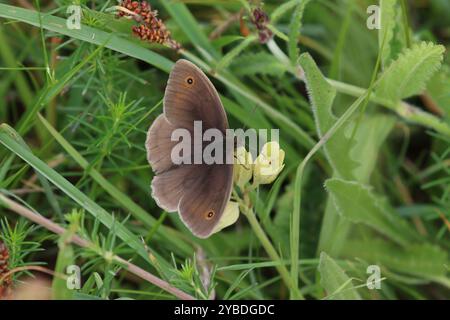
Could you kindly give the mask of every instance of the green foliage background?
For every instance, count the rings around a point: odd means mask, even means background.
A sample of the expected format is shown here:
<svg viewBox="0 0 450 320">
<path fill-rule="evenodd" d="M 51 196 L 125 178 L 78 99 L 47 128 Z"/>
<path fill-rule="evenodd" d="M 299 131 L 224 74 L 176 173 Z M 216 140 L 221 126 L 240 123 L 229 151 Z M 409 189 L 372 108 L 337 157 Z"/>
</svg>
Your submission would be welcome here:
<svg viewBox="0 0 450 320">
<path fill-rule="evenodd" d="M 142 42 L 131 34 L 132 20 L 116 19 L 109 9 L 117 4 L 113 1 L 79 1 L 83 14 L 81 30 L 66 29 L 66 10 L 71 1 L 22 1 L 0 2 L 0 216 L 2 220 L 0 238 L 10 250 L 9 269 L 39 264 L 62 274 L 69 264 L 82 266 L 82 289 L 74 291 L 67 290 L 64 279 L 53 277 L 52 297 L 56 299 L 174 299 L 174 293 L 128 273 L 128 266 L 114 257 L 120 256 L 195 298 L 244 299 L 450 299 L 449 257 L 450 205 L 450 71 L 448 62 L 450 3 L 444 0 L 416 1 L 334 1 L 316 0 L 264 1 L 263 10 L 268 14 L 274 39 L 262 45 L 251 19 L 251 11 L 262 4 L 243 0 L 149 1 L 183 49 L 179 53 L 163 45 Z M 274 184 L 258 188 L 249 194 L 254 210 L 242 215 L 236 224 L 205 240 L 197 239 L 184 227 L 177 215 L 163 212 L 150 196 L 151 169 L 147 163 L 144 144 L 147 128 L 161 112 L 164 88 L 173 63 L 180 58 L 189 59 L 205 70 L 220 94 L 232 128 L 280 128 L 280 143 L 286 154 L 286 167 Z M 6 198 L 63 226 L 67 230 L 59 236 L 18 216 L 14 206 Z M 381 290 L 371 290 L 366 287 L 367 266 L 376 264 L 381 269 Z M 368 5 L 380 5 L 381 29 L 369 30 L 366 25 Z M 86 249 L 69 242 L 75 233 L 91 243 Z M 26 275 L 18 271 L 13 277 L 15 284 Z M 213 40 L 209 35 L 223 29 Z"/>
</svg>

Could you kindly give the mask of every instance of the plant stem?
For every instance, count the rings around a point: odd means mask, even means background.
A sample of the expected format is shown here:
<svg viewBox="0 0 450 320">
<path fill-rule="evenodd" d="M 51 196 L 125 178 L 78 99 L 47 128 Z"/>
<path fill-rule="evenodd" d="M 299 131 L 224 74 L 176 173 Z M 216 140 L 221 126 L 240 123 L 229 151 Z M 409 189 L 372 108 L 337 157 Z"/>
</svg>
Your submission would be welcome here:
<svg viewBox="0 0 450 320">
<path fill-rule="evenodd" d="M 281 259 L 264 230 L 261 226 L 256 217 L 253 211 L 249 206 L 248 201 L 248 197 L 245 202 L 238 198 L 237 199 L 241 206 L 241 212 L 245 215 L 249 222 L 254 232 L 260 241 L 265 250 L 271 259 L 275 262 L 281 263 L 275 266 L 281 277 L 283 281 L 290 290 L 296 291 L 297 297 L 300 299 L 305 299 L 297 287 L 293 287 L 288 270 L 283 263 Z"/>
</svg>

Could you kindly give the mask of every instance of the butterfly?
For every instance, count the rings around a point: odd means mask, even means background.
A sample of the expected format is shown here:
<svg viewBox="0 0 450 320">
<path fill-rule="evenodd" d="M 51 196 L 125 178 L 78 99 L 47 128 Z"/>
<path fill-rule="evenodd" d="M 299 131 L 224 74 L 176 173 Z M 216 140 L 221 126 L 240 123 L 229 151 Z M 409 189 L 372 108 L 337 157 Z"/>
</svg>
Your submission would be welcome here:
<svg viewBox="0 0 450 320">
<path fill-rule="evenodd" d="M 147 157 L 150 165 L 155 174 L 151 184 L 152 196 L 159 207 L 169 212 L 178 212 L 182 221 L 197 237 L 204 238 L 210 236 L 223 214 L 231 194 L 233 179 L 233 166 L 232 161 L 226 161 L 222 164 L 216 163 L 211 164 L 201 163 L 174 163 L 172 152 L 179 142 L 172 136 L 177 129 L 181 129 L 194 135 L 194 123 L 201 121 L 203 132 L 209 129 L 217 129 L 225 142 L 228 123 L 226 113 L 215 88 L 206 75 L 194 64 L 181 58 L 175 64 L 170 74 L 166 88 L 163 103 L 163 113 L 156 118 L 148 130 L 146 142 Z M 194 150 L 189 154 L 184 154 L 183 157 L 192 159 L 196 156 L 194 143 L 190 142 Z M 233 157 L 232 153 L 225 147 L 225 158 Z M 203 152 L 206 145 L 202 144 L 196 153 Z"/>
</svg>

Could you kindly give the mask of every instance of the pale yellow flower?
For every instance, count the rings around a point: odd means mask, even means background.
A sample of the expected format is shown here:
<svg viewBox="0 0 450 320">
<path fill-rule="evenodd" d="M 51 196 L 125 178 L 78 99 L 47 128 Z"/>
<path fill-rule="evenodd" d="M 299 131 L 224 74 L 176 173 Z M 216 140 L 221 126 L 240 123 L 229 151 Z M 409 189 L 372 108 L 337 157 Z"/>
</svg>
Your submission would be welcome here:
<svg viewBox="0 0 450 320">
<path fill-rule="evenodd" d="M 212 233 L 216 233 L 229 226 L 235 223 L 237 220 L 239 216 L 239 207 L 238 203 L 233 201 L 229 201 L 220 220 L 212 232 Z"/>
<path fill-rule="evenodd" d="M 238 147 L 235 153 L 235 157 L 233 173 L 233 179 L 234 183 L 242 189 L 247 182 L 251 179 L 253 171 L 253 161 L 251 153 L 246 151 L 245 147 L 241 146 L 242 147 Z"/>
<path fill-rule="evenodd" d="M 273 182 L 282 170 L 284 168 L 284 164 L 285 152 L 281 149 L 279 145 L 276 141 L 272 141 L 265 144 L 262 149 L 260 154 L 255 161 L 254 168 L 254 172 L 253 177 L 255 185 L 264 184 L 269 184 Z"/>
</svg>

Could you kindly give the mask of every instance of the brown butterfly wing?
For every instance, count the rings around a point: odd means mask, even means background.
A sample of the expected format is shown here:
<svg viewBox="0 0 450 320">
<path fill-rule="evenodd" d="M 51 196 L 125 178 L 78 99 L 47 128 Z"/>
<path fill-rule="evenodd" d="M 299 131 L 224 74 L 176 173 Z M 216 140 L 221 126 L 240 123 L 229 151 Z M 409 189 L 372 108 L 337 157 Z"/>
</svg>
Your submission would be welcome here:
<svg viewBox="0 0 450 320">
<path fill-rule="evenodd" d="M 180 59 L 176 63 L 170 74 L 164 97 L 164 113 L 170 123 L 179 127 L 183 127 L 189 129 L 193 128 L 193 122 L 201 120 L 204 128 L 217 128 L 225 134 L 225 131 L 228 127 L 227 118 L 223 107 L 217 92 L 209 79 L 197 66 L 186 60 Z"/>
<path fill-rule="evenodd" d="M 146 145 L 149 162 L 156 175 L 152 182 L 152 195 L 160 207 L 170 212 L 178 211 L 182 220 L 186 225 L 196 236 L 204 238 L 209 236 L 219 221 L 230 197 L 232 184 L 233 166 L 226 164 L 214 164 L 210 165 L 202 164 L 188 164 L 174 165 L 171 160 L 171 150 L 178 142 L 171 141 L 171 134 L 175 128 L 184 128 L 193 133 L 194 121 L 202 121 L 203 129 L 212 128 L 218 128 L 224 135 L 228 125 L 226 115 L 215 88 L 203 72 L 193 64 L 185 60 L 178 60 L 169 77 L 164 99 L 164 114 L 159 116 L 154 122 L 149 130 Z"/>
<path fill-rule="evenodd" d="M 169 212 L 173 212 L 178 211 L 179 204 L 182 197 L 186 192 L 186 190 L 196 184 L 200 184 L 197 173 L 202 172 L 201 169 L 193 168 L 194 165 L 185 165 L 171 168 L 171 169 L 157 175 L 153 178 L 151 186 L 152 190 L 152 196 L 160 207 Z"/>
<path fill-rule="evenodd" d="M 167 120 L 164 114 L 160 114 L 154 121 L 147 134 L 146 146 L 147 148 L 147 159 L 156 175 L 174 167 L 171 158 L 171 149 L 179 142 L 175 141 L 171 141 L 171 134 L 176 127 L 170 124 Z"/>
<path fill-rule="evenodd" d="M 152 185 L 152 197 L 157 200 L 158 205 L 169 212 L 178 211 L 182 220 L 189 229 L 198 237 L 205 238 L 209 236 L 220 219 L 230 197 L 233 165 L 221 165 L 217 164 L 209 165 L 201 164 L 203 165 L 182 165 L 158 175 L 153 178 Z"/>
<path fill-rule="evenodd" d="M 205 238 L 209 236 L 219 221 L 229 200 L 232 186 L 233 165 L 224 165 L 214 164 L 212 165 L 201 165 L 202 167 L 198 169 L 199 174 L 196 178 L 195 182 L 192 187 L 188 186 L 179 203 L 179 208 L 180 217 L 188 228 L 197 236 L 201 238 Z"/>
</svg>

